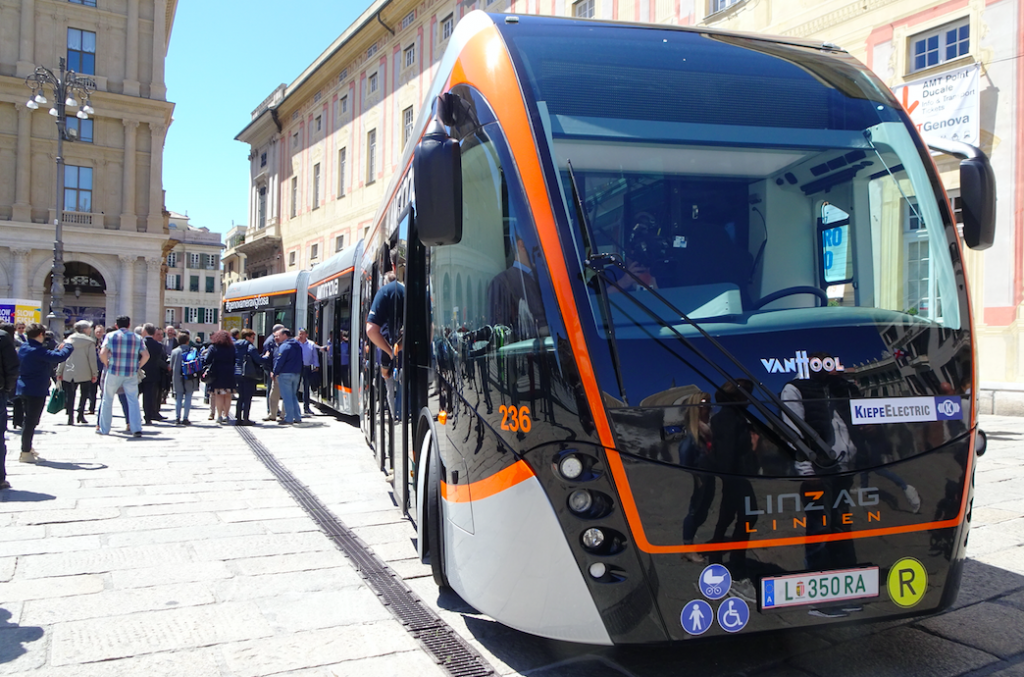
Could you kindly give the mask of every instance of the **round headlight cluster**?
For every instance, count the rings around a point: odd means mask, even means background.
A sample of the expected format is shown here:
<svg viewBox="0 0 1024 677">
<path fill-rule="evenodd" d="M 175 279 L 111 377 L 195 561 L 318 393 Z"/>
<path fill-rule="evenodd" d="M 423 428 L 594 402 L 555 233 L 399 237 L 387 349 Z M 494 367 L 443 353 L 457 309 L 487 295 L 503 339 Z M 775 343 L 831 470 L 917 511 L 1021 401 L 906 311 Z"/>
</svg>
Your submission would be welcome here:
<svg viewBox="0 0 1024 677">
<path fill-rule="evenodd" d="M 576 514 L 583 514 L 589 511 L 593 505 L 593 498 L 590 492 L 584 489 L 576 489 L 570 495 L 568 501 L 569 508 Z"/>
<path fill-rule="evenodd" d="M 583 532 L 582 537 L 582 541 L 584 546 L 591 549 L 596 549 L 601 547 L 605 540 L 605 534 L 598 528 L 590 528 Z"/>
<path fill-rule="evenodd" d="M 589 570 L 590 575 L 595 579 L 599 579 L 603 577 L 607 571 L 607 567 L 604 563 L 600 562 L 596 562 L 590 565 Z"/>
<path fill-rule="evenodd" d="M 559 471 L 566 479 L 573 480 L 579 478 L 582 474 L 584 467 L 581 459 L 574 455 L 566 455 L 559 463 Z"/>
</svg>

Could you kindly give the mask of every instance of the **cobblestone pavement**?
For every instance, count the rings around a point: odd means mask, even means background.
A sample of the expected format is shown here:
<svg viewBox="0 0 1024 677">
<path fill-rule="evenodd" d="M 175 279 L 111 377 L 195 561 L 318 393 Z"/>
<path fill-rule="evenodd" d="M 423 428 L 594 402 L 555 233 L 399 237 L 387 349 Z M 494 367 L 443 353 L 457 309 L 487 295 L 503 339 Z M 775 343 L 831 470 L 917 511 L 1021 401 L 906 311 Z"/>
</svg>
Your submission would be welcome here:
<svg viewBox="0 0 1024 677">
<path fill-rule="evenodd" d="M 192 427 L 150 426 L 141 440 L 95 436 L 91 426 L 65 427 L 47 413 L 35 447 L 46 460 L 34 466 L 17 462 L 17 435 L 8 434 L 8 474 L 14 488 L 0 494 L 0 673 L 86 677 L 97 675 L 324 675 L 445 675 L 374 595 L 349 563 L 270 474 L 234 429 L 209 422 L 200 407 Z M 916 620 L 734 638 L 645 649 L 603 649 L 538 639 L 497 625 L 454 596 L 439 596 L 428 571 L 416 558 L 414 525 L 398 511 L 358 428 L 329 416 L 316 416 L 307 428 L 264 426 L 249 428 L 273 455 L 403 578 L 410 587 L 490 663 L 496 673 L 552 677 L 656 676 L 681 674 L 774 676 L 888 675 L 1024 677 L 1024 418 L 984 417 L 981 425 L 990 433 L 990 450 L 979 462 L 968 563 L 957 607 L 944 615 Z"/>
</svg>

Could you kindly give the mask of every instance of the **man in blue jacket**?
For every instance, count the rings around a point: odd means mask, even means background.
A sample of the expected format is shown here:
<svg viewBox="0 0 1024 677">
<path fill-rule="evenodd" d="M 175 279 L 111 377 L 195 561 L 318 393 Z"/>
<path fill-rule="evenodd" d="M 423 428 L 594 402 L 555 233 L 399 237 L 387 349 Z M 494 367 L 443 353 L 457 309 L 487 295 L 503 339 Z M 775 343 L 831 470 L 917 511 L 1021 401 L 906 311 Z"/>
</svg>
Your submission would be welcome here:
<svg viewBox="0 0 1024 677">
<path fill-rule="evenodd" d="M 273 372 L 284 407 L 284 419 L 278 424 L 298 424 L 302 421 L 297 392 L 303 366 L 302 349 L 297 340 L 293 338 L 290 329 L 283 328 L 274 333 L 278 345 L 274 359 Z"/>
<path fill-rule="evenodd" d="M 33 463 L 39 460 L 39 456 L 32 447 L 33 437 L 46 401 L 54 365 L 66 361 L 73 352 L 73 345 L 64 341 L 53 350 L 48 350 L 43 343 L 45 337 L 46 329 L 42 324 L 32 323 L 25 329 L 26 340 L 19 350 L 20 368 L 20 375 L 17 382 L 17 395 L 23 398 L 25 405 L 25 419 L 19 461 L 29 463 Z"/>
</svg>

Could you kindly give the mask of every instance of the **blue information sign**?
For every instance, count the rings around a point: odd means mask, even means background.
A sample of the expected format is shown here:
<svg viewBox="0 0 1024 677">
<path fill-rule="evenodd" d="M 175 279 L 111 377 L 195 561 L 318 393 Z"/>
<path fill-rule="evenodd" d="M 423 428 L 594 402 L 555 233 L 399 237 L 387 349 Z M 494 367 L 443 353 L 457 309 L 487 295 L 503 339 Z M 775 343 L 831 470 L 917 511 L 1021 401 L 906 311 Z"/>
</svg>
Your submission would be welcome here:
<svg viewBox="0 0 1024 677">
<path fill-rule="evenodd" d="M 690 635 L 700 635 L 707 631 L 710 626 L 714 624 L 714 613 L 710 605 L 703 600 L 693 600 L 684 606 L 680 616 L 680 621 L 683 628 Z"/>
<path fill-rule="evenodd" d="M 704 569 L 700 576 L 698 586 L 703 595 L 709 599 L 716 600 L 721 599 L 727 595 L 731 587 L 731 576 L 727 568 L 720 564 L 711 564 Z"/>
<path fill-rule="evenodd" d="M 749 610 L 746 603 L 742 599 L 736 598 L 729 598 L 722 603 L 718 610 L 718 621 L 722 628 L 727 632 L 734 633 L 743 629 L 749 621 Z"/>
</svg>

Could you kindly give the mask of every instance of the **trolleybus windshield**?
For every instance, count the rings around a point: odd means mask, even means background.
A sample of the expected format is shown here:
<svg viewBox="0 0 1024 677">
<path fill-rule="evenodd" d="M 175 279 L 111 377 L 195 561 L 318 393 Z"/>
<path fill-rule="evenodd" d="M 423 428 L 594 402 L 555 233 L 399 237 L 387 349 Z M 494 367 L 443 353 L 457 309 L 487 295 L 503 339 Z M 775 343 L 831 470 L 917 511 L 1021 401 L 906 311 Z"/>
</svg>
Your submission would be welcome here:
<svg viewBox="0 0 1024 677">
<path fill-rule="evenodd" d="M 680 343 L 680 335 L 706 346 L 696 327 L 679 316 L 681 311 L 720 341 L 733 360 L 708 348 L 707 353 L 738 379 L 737 360 L 777 394 L 792 380 L 809 376 L 808 363 L 823 364 L 850 383 L 849 398 L 963 393 L 971 365 L 958 249 L 950 243 L 956 236 L 933 166 L 907 118 L 888 91 L 852 59 L 798 46 L 690 32 L 637 28 L 625 39 L 621 26 L 605 40 L 599 26 L 582 37 L 507 34 L 542 133 L 538 134 L 556 170 L 551 194 L 561 194 L 570 231 L 563 238 L 580 269 L 580 311 L 594 346 L 595 368 L 614 422 L 616 407 L 633 411 L 708 402 L 724 379 Z M 610 268 L 608 284 L 598 284 L 583 261 L 598 253 L 615 254 L 630 273 Z M 586 242 L 572 200 L 568 171 L 571 164 L 593 242 Z M 611 312 L 602 310 L 602 293 Z"/>
</svg>

